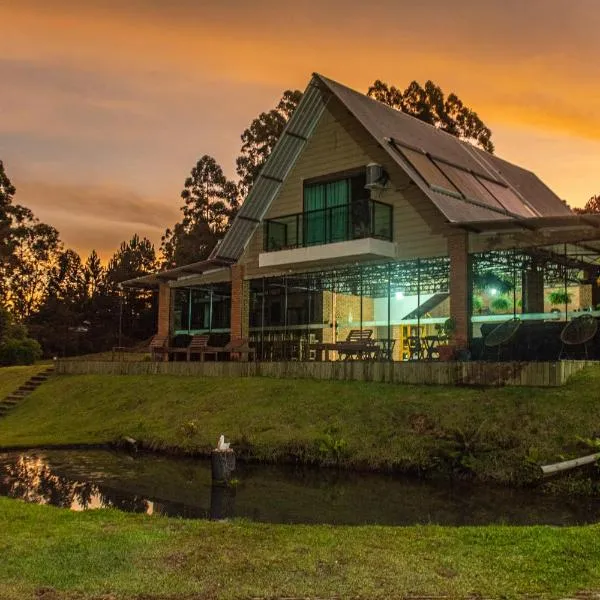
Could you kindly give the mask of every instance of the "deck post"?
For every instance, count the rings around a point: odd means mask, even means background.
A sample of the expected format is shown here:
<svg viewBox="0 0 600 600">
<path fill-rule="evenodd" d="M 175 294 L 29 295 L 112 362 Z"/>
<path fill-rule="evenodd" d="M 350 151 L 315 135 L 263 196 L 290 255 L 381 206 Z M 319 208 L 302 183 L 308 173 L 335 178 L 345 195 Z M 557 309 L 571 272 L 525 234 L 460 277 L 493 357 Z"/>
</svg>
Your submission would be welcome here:
<svg viewBox="0 0 600 600">
<path fill-rule="evenodd" d="M 449 284 L 450 292 L 450 312 L 455 324 L 455 342 L 458 349 L 469 347 L 470 332 L 471 292 L 470 270 L 468 248 L 468 233 L 461 232 L 448 236 L 448 251 L 450 262 Z"/>
<path fill-rule="evenodd" d="M 248 283 L 244 279 L 244 266 L 239 264 L 231 265 L 231 341 L 239 341 L 248 337 L 249 327 L 249 288 Z"/>
<path fill-rule="evenodd" d="M 157 331 L 157 335 L 162 336 L 170 336 L 172 332 L 172 289 L 168 283 L 160 282 L 158 290 L 158 308 Z M 162 356 L 162 360 L 168 361 L 168 354 L 166 351 Z"/>
</svg>

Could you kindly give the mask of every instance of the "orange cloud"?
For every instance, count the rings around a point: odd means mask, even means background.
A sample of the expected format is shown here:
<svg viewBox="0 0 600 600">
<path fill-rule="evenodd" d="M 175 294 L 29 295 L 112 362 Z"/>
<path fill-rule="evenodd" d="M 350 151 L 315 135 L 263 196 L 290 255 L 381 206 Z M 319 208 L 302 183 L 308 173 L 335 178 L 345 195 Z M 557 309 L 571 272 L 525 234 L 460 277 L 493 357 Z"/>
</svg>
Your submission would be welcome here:
<svg viewBox="0 0 600 600">
<path fill-rule="evenodd" d="M 149 238 L 158 248 L 161 236 L 166 228 L 173 225 L 179 218 L 178 205 L 170 199 L 144 196 L 122 186 L 104 185 L 84 186 L 33 181 L 22 182 L 16 181 L 17 187 L 16 201 L 29 207 L 40 220 L 54 225 L 60 230 L 61 238 L 66 245 L 86 255 L 93 247 L 104 260 L 109 259 L 122 241 L 128 240 L 136 233 Z"/>
<path fill-rule="evenodd" d="M 231 176 L 241 131 L 256 114 L 273 106 L 283 88 L 303 87 L 315 70 L 362 91 L 377 77 L 403 87 L 413 79 L 436 81 L 447 92 L 454 91 L 492 127 L 499 154 L 537 172 L 558 194 L 579 205 L 600 188 L 596 174 L 600 151 L 600 39 L 596 33 L 600 18 L 600 3 L 589 0 L 504 0 L 500 2 L 457 0 L 450 14 L 444 0 L 408 4 L 394 0 L 374 0 L 367 11 L 363 2 L 306 0 L 294 8 L 274 0 L 202 2 L 195 0 L 86 0 L 23 0 L 10 6 L 1 4 L 0 78 L 5 84 L 0 98 L 2 159 L 18 173 L 19 201 L 30 205 L 43 218 L 59 227 L 68 243 L 82 249 L 96 246 L 107 253 L 135 230 L 158 239 L 163 229 L 177 218 L 177 200 L 184 177 L 201 154 L 214 154 Z M 119 181 L 118 188 L 105 183 Z"/>
</svg>

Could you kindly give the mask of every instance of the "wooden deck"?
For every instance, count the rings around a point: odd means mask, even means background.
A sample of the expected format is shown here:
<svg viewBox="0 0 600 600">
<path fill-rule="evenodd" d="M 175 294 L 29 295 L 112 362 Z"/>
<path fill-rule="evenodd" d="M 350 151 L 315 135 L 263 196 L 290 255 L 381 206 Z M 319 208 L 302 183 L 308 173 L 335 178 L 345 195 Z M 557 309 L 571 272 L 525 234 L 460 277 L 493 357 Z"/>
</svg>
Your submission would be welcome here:
<svg viewBox="0 0 600 600">
<path fill-rule="evenodd" d="M 400 362 L 343 361 L 327 362 L 128 362 L 65 360 L 58 360 L 57 374 L 153 375 L 166 374 L 184 376 L 213 377 L 248 377 L 259 376 L 283 378 L 309 378 L 325 380 L 370 381 L 403 384 L 493 386 L 520 386 L 553 387 L 564 385 L 571 375 L 588 366 L 599 366 L 600 362 L 594 361 L 520 362 Z"/>
</svg>

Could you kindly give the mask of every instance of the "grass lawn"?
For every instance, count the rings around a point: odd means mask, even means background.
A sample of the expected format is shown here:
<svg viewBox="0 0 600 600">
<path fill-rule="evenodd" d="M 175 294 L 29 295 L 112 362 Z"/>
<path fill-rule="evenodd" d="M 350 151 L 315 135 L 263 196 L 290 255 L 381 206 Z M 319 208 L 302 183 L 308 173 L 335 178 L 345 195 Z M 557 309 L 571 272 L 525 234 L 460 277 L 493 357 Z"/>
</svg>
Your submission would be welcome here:
<svg viewBox="0 0 600 600">
<path fill-rule="evenodd" d="M 576 375 L 568 386 L 561 388 L 512 388 L 480 389 L 434 386 L 416 386 L 369 383 L 258 378 L 202 378 L 167 376 L 56 376 L 42 386 L 0 422 L 0 446 L 104 443 L 127 435 L 156 448 L 208 453 L 222 432 L 231 440 L 239 455 L 267 461 L 291 461 L 336 464 L 349 468 L 383 469 L 430 474 L 464 473 L 503 483 L 525 482 L 540 472 L 532 465 L 590 453 L 590 448 L 576 439 L 599 437 L 600 425 L 600 369 L 589 369 Z"/>
<path fill-rule="evenodd" d="M 114 600 L 125 598 L 163 599 L 277 597 L 332 597 L 395 598 L 411 595 L 438 595 L 505 598 L 529 595 L 559 598 L 573 595 L 576 591 L 598 589 L 600 580 L 600 526 L 573 528 L 533 527 L 482 527 L 448 528 L 429 526 L 407 527 L 351 527 L 266 525 L 237 521 L 221 523 L 179 520 L 121 513 L 107 510 L 77 513 L 0 498 L 0 597 L 7 600 L 23 600 L 35 597 L 45 600 L 100 598 Z"/>
<path fill-rule="evenodd" d="M 41 365 L 5 367 L 0 367 L 0 401 L 9 394 L 14 391 L 28 380 L 29 378 L 46 369 L 48 365 L 43 364 Z"/>
</svg>

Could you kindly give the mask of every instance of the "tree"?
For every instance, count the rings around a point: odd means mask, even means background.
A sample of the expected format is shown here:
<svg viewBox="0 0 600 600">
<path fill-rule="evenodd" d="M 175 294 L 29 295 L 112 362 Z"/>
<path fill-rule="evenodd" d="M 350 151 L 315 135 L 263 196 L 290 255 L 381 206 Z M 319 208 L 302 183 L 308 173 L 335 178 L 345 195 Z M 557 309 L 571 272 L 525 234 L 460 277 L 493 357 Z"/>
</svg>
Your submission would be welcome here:
<svg viewBox="0 0 600 600">
<path fill-rule="evenodd" d="M 298 105 L 302 97 L 302 92 L 298 90 L 286 90 L 275 108 L 268 112 L 264 112 L 254 119 L 241 136 L 242 144 L 240 155 L 236 161 L 236 172 L 239 177 L 238 190 L 240 198 L 245 199 L 258 175 L 282 133 L 285 127 Z"/>
<path fill-rule="evenodd" d="M 47 292 L 49 274 L 62 248 L 57 229 L 40 222 L 29 209 L 13 203 L 16 190 L 6 174 L 2 160 L 0 162 L 0 297 L 17 321 L 24 321 L 41 305 Z"/>
<path fill-rule="evenodd" d="M 161 250 L 165 265 L 170 267 L 188 264 L 207 258 L 219 239 L 223 237 L 238 206 L 237 186 L 225 176 L 222 169 L 213 157 L 204 154 L 198 161 L 185 182 L 181 197 L 185 201 L 181 208 L 183 219 L 171 229 L 167 229 L 161 240 Z"/>
<path fill-rule="evenodd" d="M 11 213 L 13 196 L 16 192 L 15 188 L 6 174 L 3 163 L 0 159 L 0 261 L 4 261 L 10 253 L 10 244 L 11 240 L 10 231 L 12 223 Z"/>
<path fill-rule="evenodd" d="M 128 338 L 132 340 L 141 340 L 149 337 L 155 330 L 156 318 L 152 292 L 127 288 L 121 290 L 120 284 L 124 281 L 150 274 L 156 271 L 158 266 L 154 245 L 146 238 L 141 238 L 136 234 L 127 242 L 123 242 L 117 251 L 109 261 L 106 273 L 106 282 L 107 296 L 111 298 L 109 307 L 104 308 L 112 315 L 112 330 L 116 335 L 122 301 L 122 320 L 123 330 Z"/>
<path fill-rule="evenodd" d="M 600 195 L 595 195 L 590 198 L 582 208 L 577 208 L 579 207 L 574 208 L 574 212 L 578 214 L 600 214 Z"/>
<path fill-rule="evenodd" d="M 118 285 L 124 281 L 140 277 L 154 272 L 157 267 L 156 253 L 153 244 L 146 238 L 140 238 L 136 233 L 129 242 L 122 242 L 119 248 L 109 261 L 106 274 L 108 285 L 111 290 L 118 289 Z"/>
<path fill-rule="evenodd" d="M 418 82 L 414 81 L 403 91 L 380 80 L 376 80 L 369 88 L 367 95 L 389 106 L 419 119 L 459 138 L 472 142 L 490 153 L 494 153 L 494 146 L 491 140 L 492 132 L 481 120 L 475 112 L 466 106 L 453 92 L 446 98 L 441 88 L 431 81 L 427 81 L 423 88 Z"/>
</svg>

